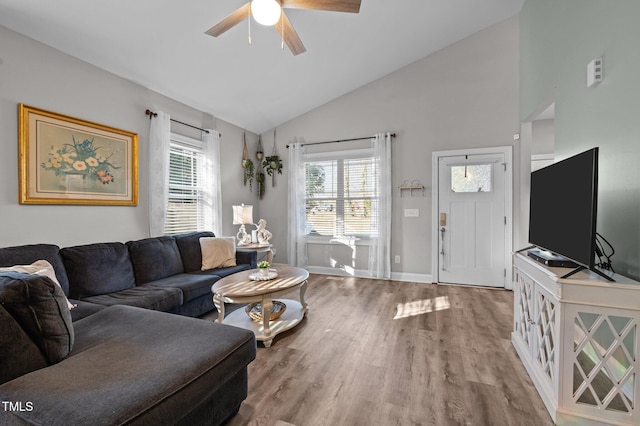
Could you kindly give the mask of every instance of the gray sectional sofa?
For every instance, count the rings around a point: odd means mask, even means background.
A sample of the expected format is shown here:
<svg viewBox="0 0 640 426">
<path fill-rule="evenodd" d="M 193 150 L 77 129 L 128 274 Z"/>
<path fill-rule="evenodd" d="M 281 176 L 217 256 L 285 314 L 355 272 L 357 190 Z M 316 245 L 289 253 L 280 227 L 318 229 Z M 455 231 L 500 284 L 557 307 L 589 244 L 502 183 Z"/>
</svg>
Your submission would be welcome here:
<svg viewBox="0 0 640 426">
<path fill-rule="evenodd" d="M 48 244 L 39 244 L 0 248 L 0 267 L 29 264 L 44 259 L 53 266 L 59 286 L 46 276 L 13 271 L 0 273 L 0 425 L 27 424 L 67 425 L 160 424 L 222 424 L 236 413 L 247 394 L 247 366 L 255 358 L 256 344 L 253 332 L 194 318 L 213 309 L 210 286 L 223 276 L 256 266 L 256 252 L 236 253 L 236 266 L 203 271 L 199 242 L 200 237 L 212 237 L 212 233 L 193 233 L 171 237 L 151 238 L 123 243 L 101 243 L 62 248 Z M 67 298 L 78 307 L 68 310 Z"/>
</svg>

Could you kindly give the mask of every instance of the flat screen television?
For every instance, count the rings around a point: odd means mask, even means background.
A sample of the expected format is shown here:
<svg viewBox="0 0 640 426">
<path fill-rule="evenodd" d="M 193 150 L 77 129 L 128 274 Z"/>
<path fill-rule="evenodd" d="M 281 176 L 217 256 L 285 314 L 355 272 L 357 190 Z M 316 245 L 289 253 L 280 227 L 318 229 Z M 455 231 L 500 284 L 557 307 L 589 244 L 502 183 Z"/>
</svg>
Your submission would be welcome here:
<svg viewBox="0 0 640 426">
<path fill-rule="evenodd" d="M 576 271 L 587 268 L 609 279 L 611 278 L 595 269 L 596 231 L 598 183 L 598 148 L 596 147 L 538 170 L 531 173 L 529 242 L 540 249 L 550 252 L 552 256 L 560 256 L 568 259 L 579 265 Z"/>
</svg>

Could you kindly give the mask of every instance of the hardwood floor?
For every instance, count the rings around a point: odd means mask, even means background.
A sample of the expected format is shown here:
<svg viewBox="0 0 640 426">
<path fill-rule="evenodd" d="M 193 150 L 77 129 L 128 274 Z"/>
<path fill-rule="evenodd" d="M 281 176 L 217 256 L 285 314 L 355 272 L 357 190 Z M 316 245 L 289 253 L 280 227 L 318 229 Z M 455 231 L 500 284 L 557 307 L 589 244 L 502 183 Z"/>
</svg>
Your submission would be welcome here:
<svg viewBox="0 0 640 426">
<path fill-rule="evenodd" d="M 303 322 L 293 329 L 276 337 L 271 348 L 258 344 L 257 358 L 249 367 L 249 396 L 228 426 L 251 425 L 332 425 L 553 425 L 552 421 L 510 342 L 513 312 L 513 294 L 509 291 L 317 275 L 311 275 L 306 296 L 311 309 Z"/>
</svg>

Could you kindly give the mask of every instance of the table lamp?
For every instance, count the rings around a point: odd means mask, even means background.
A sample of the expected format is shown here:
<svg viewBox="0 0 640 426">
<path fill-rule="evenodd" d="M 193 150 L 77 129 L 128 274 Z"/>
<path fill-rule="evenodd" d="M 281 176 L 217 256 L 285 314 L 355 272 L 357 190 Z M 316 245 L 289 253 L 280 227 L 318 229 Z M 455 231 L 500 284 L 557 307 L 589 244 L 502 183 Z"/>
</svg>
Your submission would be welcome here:
<svg viewBox="0 0 640 426">
<path fill-rule="evenodd" d="M 247 224 L 253 224 L 253 206 L 241 204 L 240 206 L 232 206 L 233 210 L 233 225 L 241 225 L 238 232 L 236 236 L 238 240 L 238 245 L 243 245 L 250 244 L 254 239 L 251 235 L 247 234 L 245 226 Z"/>
</svg>

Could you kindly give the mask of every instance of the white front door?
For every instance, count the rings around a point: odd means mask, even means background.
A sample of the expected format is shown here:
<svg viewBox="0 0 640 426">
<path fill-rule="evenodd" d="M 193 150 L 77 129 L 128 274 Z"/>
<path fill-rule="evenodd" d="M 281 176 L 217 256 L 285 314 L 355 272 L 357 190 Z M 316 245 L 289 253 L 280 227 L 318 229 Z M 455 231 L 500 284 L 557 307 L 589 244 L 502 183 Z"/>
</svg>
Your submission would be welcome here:
<svg viewBox="0 0 640 426">
<path fill-rule="evenodd" d="M 437 275 L 439 282 L 497 287 L 505 287 L 507 277 L 506 252 L 507 218 L 505 196 L 507 169 L 504 153 L 453 156 L 438 157 L 438 229 L 437 233 L 439 258 Z"/>
</svg>

